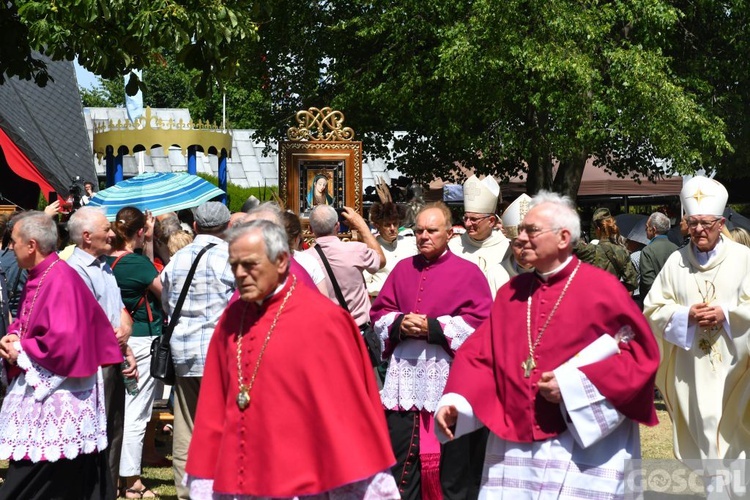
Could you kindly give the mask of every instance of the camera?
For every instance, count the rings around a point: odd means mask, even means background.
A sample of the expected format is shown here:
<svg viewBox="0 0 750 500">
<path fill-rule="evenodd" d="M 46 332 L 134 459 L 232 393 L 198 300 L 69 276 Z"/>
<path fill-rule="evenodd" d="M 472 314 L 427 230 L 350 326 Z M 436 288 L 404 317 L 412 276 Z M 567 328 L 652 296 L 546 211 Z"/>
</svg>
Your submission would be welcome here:
<svg viewBox="0 0 750 500">
<path fill-rule="evenodd" d="M 345 211 L 344 208 L 334 208 L 338 216 L 339 230 L 340 233 L 345 233 L 350 231 L 350 228 L 348 226 L 347 221 L 344 216 Z"/>
<path fill-rule="evenodd" d="M 74 210 L 81 207 L 81 199 L 83 195 L 84 190 L 83 182 L 79 175 L 72 179 L 69 189 L 69 198 L 72 198 L 72 209 Z"/>
</svg>

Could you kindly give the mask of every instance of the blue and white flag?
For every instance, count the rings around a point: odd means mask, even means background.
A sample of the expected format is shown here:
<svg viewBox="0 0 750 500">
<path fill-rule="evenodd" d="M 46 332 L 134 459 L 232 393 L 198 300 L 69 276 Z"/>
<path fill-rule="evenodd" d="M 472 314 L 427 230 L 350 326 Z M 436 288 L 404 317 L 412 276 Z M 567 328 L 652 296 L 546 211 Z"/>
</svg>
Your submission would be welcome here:
<svg viewBox="0 0 750 500">
<path fill-rule="evenodd" d="M 133 96 L 128 95 L 126 91 L 125 96 L 125 103 L 128 116 L 131 122 L 134 122 L 144 115 L 143 102 L 143 98 L 142 91 L 139 89 L 137 93 Z M 138 79 L 142 80 L 142 71 L 133 69 L 131 72 L 137 75 Z M 130 74 L 124 76 L 126 87 L 131 76 Z"/>
</svg>

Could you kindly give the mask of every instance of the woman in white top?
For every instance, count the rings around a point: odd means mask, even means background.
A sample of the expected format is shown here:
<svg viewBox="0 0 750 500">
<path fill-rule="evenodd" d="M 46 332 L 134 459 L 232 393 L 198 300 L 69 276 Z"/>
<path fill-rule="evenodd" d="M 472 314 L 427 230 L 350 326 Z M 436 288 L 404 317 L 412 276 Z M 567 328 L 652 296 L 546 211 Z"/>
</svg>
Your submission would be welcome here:
<svg viewBox="0 0 750 500">
<path fill-rule="evenodd" d="M 365 280 L 368 293 L 373 298 L 378 295 L 387 277 L 398 262 L 403 259 L 417 254 L 416 239 L 411 231 L 400 233 L 399 228 L 405 214 L 405 208 L 392 202 L 374 203 L 370 210 L 370 220 L 375 226 L 378 232 L 377 240 L 381 246 L 386 257 L 386 266 L 373 274 L 364 271 Z"/>
</svg>

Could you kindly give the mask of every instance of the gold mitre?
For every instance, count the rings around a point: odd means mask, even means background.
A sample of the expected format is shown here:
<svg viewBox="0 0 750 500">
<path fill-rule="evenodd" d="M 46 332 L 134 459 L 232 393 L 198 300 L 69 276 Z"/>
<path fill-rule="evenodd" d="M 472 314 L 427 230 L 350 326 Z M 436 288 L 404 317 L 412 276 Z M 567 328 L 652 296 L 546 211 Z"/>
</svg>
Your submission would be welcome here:
<svg viewBox="0 0 750 500">
<path fill-rule="evenodd" d="M 685 183 L 680 193 L 680 197 L 683 208 L 687 216 L 704 215 L 708 215 L 723 216 L 728 198 L 728 193 L 725 187 L 720 183 L 712 179 L 701 176 L 696 176 Z"/>
<path fill-rule="evenodd" d="M 474 174 L 464 182 L 463 186 L 464 208 L 465 212 L 469 212 L 489 214 L 494 214 L 496 210 L 498 198 L 500 194 L 500 186 L 492 176 L 487 176 L 480 181 Z"/>
<path fill-rule="evenodd" d="M 505 234 L 510 239 L 515 239 L 518 235 L 518 227 L 528 211 L 529 211 L 531 199 L 527 194 L 523 193 L 506 208 L 501 217 Z"/>
</svg>

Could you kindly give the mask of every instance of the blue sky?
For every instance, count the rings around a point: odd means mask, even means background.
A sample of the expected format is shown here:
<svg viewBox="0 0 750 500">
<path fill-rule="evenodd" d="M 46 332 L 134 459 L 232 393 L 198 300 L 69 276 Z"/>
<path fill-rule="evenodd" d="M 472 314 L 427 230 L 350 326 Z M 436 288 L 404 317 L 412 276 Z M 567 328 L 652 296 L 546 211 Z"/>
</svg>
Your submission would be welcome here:
<svg viewBox="0 0 750 500">
<path fill-rule="evenodd" d="M 79 65 L 76 60 L 74 63 L 78 84 L 81 87 L 92 89 L 98 87 L 98 83 L 97 76 Z"/>
</svg>

